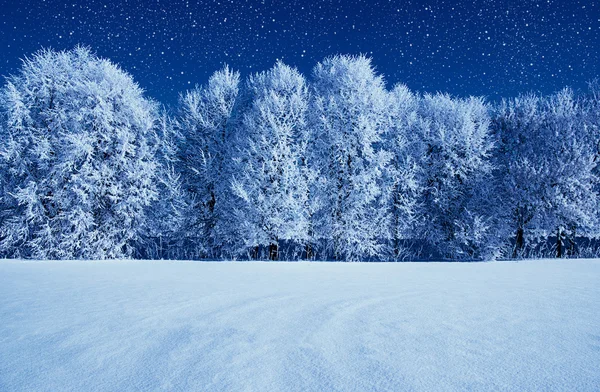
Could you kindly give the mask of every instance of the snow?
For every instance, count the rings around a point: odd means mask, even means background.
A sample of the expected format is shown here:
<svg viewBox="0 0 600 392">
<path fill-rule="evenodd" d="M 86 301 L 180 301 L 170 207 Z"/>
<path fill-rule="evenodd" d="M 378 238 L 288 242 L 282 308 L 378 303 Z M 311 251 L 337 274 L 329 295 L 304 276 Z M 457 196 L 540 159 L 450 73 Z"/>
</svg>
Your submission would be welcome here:
<svg viewBox="0 0 600 392">
<path fill-rule="evenodd" d="M 600 260 L 544 260 L 521 262 L 460 263 L 236 263 L 119 261 L 115 262 L 0 262 L 0 391 L 124 391 L 150 390 L 254 391 L 487 390 L 526 391 L 600 391 Z"/>
</svg>

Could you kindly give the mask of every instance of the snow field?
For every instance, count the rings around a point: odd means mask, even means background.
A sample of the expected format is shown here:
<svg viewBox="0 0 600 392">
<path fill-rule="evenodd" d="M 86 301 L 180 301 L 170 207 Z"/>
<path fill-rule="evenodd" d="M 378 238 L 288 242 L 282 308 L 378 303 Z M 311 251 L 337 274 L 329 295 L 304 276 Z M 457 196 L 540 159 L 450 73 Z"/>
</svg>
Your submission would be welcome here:
<svg viewBox="0 0 600 392">
<path fill-rule="evenodd" d="M 5 391 L 420 391 L 498 390 L 503 391 L 600 391 L 600 260 L 527 261 L 523 262 L 457 263 L 234 263 L 121 261 L 115 262 L 0 262 L 0 390 Z"/>
</svg>

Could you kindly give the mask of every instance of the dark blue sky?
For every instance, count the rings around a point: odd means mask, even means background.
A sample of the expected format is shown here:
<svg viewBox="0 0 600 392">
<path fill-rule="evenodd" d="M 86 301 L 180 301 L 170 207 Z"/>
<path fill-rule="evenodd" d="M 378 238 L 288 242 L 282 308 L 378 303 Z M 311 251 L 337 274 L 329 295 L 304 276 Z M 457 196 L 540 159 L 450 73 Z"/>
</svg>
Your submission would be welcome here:
<svg viewBox="0 0 600 392">
<path fill-rule="evenodd" d="M 279 58 L 308 75 L 314 64 L 325 56 L 340 53 L 371 55 L 378 71 L 384 74 L 389 85 L 400 81 L 418 91 L 444 91 L 457 95 L 483 95 L 491 99 L 527 91 L 551 92 L 566 86 L 583 89 L 587 81 L 600 76 L 600 5 L 595 1 L 559 0 L 530 1 L 526 0 L 444 1 L 356 1 L 346 0 L 324 1 L 251 1 L 133 0 L 117 2 L 90 0 L 56 1 L 14 1 L 4 0 L 0 7 L 0 74 L 7 75 L 16 71 L 20 64 L 19 59 L 43 47 L 65 49 L 80 44 L 89 46 L 101 56 L 110 58 L 132 74 L 149 95 L 167 104 L 175 103 L 179 92 L 206 81 L 211 73 L 226 63 L 246 74 L 268 68 Z"/>
</svg>

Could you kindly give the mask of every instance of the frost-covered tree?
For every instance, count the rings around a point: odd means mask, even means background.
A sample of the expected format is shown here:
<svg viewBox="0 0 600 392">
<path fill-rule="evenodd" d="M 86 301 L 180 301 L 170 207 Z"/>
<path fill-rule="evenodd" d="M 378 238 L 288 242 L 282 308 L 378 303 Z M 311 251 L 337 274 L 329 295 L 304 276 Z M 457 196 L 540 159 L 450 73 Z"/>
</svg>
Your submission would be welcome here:
<svg viewBox="0 0 600 392">
<path fill-rule="evenodd" d="M 382 137 L 389 123 L 387 118 L 388 96 L 382 77 L 376 74 L 368 57 L 336 56 L 325 59 L 315 67 L 313 74 L 314 99 L 310 111 L 314 145 L 314 155 L 320 159 L 315 164 L 320 168 L 320 181 L 325 182 L 319 188 L 322 207 L 319 213 L 319 236 L 330 242 L 331 251 L 336 259 L 354 260 L 381 255 L 383 251 L 383 240 L 385 236 L 385 210 L 382 206 L 382 179 L 384 171 L 390 160 L 390 155 L 381 149 Z"/>
<path fill-rule="evenodd" d="M 418 153 L 422 152 L 421 140 L 418 134 L 422 121 L 418 113 L 419 107 L 419 97 L 411 92 L 406 86 L 399 84 L 390 92 L 389 101 L 389 115 L 390 125 L 385 140 L 385 146 L 390 151 L 392 158 L 386 174 L 386 186 L 384 194 L 387 198 L 389 213 L 388 219 L 390 248 L 389 254 L 395 259 L 410 256 L 402 241 L 415 239 L 415 231 L 420 223 L 420 205 L 423 188 L 421 182 L 422 176 Z"/>
<path fill-rule="evenodd" d="M 584 113 L 587 130 L 591 136 L 590 145 L 595 146 L 596 155 L 596 161 L 600 162 L 600 80 L 596 79 L 589 83 L 588 91 L 582 97 L 580 104 Z M 595 173 L 596 175 L 600 175 L 600 167 L 596 166 Z M 599 233 L 600 227 L 596 227 L 595 234 Z M 600 192 L 600 189 L 596 189 L 596 192 Z"/>
<path fill-rule="evenodd" d="M 597 189 L 599 182 L 596 172 L 597 156 L 595 141 L 596 135 L 592 134 L 592 130 L 585 121 L 586 112 L 571 90 L 565 89 L 547 98 L 546 103 L 546 117 L 542 128 L 546 130 L 545 140 L 548 146 L 545 157 L 549 169 L 547 186 L 542 197 L 546 205 L 545 226 L 554 228 L 557 237 L 556 250 L 557 257 L 563 257 L 563 240 L 568 240 L 567 253 L 573 254 L 575 250 L 575 236 L 579 234 L 592 232 L 596 225 L 599 204 Z"/>
<path fill-rule="evenodd" d="M 156 169 L 153 144 L 155 139 L 156 105 L 144 97 L 142 91 L 129 76 L 110 61 L 98 58 L 85 48 L 77 48 L 71 51 L 59 52 L 44 49 L 25 60 L 19 73 L 8 79 L 0 94 L 0 107 L 3 133 L 0 138 L 0 154 L 4 173 L 3 216 L 7 215 L 1 229 L 1 248 L 9 256 L 44 258 L 116 258 L 132 256 L 145 224 L 148 207 L 157 195 L 154 182 Z"/>
<path fill-rule="evenodd" d="M 296 70 L 278 61 L 275 66 L 268 71 L 252 75 L 247 82 L 247 91 L 252 100 L 250 108 L 245 112 L 242 128 L 242 133 L 245 137 L 239 157 L 239 172 L 234 175 L 234 191 L 243 201 L 243 206 L 240 210 L 239 223 L 246 245 L 253 248 L 261 246 L 268 247 L 268 257 L 272 260 L 278 260 L 280 241 L 305 243 L 307 238 L 308 222 L 306 209 L 308 194 L 308 184 L 303 172 L 302 161 L 306 144 L 304 140 L 308 102 L 308 91 L 304 77 Z"/>
<path fill-rule="evenodd" d="M 493 129 L 499 143 L 496 156 L 496 175 L 499 186 L 500 198 L 507 213 L 508 223 L 514 233 L 514 246 L 511 254 L 513 258 L 522 256 L 526 243 L 526 232 L 532 229 L 532 221 L 543 210 L 543 205 L 540 195 L 544 186 L 541 172 L 540 157 L 537 148 L 541 138 L 539 134 L 544 117 L 542 98 L 531 94 L 503 101 L 494 113 Z"/>
<path fill-rule="evenodd" d="M 233 164 L 239 142 L 236 135 L 238 121 L 236 107 L 240 90 L 239 85 L 240 75 L 226 66 L 213 74 L 205 86 L 198 87 L 182 95 L 180 99 L 180 111 L 178 116 L 179 130 L 181 137 L 180 169 L 186 191 L 192 198 L 194 205 L 189 224 L 190 236 L 195 236 L 203 242 L 197 244 L 204 249 L 207 256 L 220 257 L 226 253 L 231 254 L 230 248 L 239 241 L 233 209 L 235 200 L 231 188 L 232 175 L 236 170 Z"/>
<path fill-rule="evenodd" d="M 508 222 L 514 233 L 514 245 L 512 257 L 521 257 L 526 249 L 526 233 L 535 238 L 545 239 L 550 236 L 556 237 L 556 253 L 559 258 L 563 255 L 563 241 L 568 240 L 568 252 L 573 253 L 575 249 L 575 236 L 579 233 L 590 233 L 596 225 L 598 208 L 597 199 L 598 178 L 596 172 L 597 147 L 593 130 L 585 120 L 587 114 L 584 107 L 574 96 L 571 90 L 566 89 L 548 97 L 529 95 L 504 101 L 495 115 L 495 128 L 500 138 L 499 165 L 502 170 L 498 173 L 501 185 L 501 200 L 510 213 Z"/>
<path fill-rule="evenodd" d="M 421 236 L 443 256 L 453 258 L 489 257 L 487 250 L 487 240 L 491 234 L 491 224 L 486 220 L 485 197 L 489 192 L 486 187 L 489 183 L 491 171 L 490 157 L 494 144 L 489 131 L 489 117 L 486 105 L 482 99 L 473 97 L 465 99 L 453 98 L 445 94 L 424 95 L 420 107 L 420 115 L 423 119 L 419 135 L 422 141 L 421 162 L 422 183 L 425 189 L 423 194 Z"/>
<path fill-rule="evenodd" d="M 8 183 L 10 179 L 10 172 L 7 163 L 2 154 L 2 150 L 0 150 L 0 227 L 5 227 L 9 219 L 11 219 L 14 207 L 16 207 L 14 203 L 11 203 L 12 196 L 9 194 Z M 0 119 L 0 139 L 0 145 L 4 145 L 5 141 L 4 139 L 8 136 L 3 127 L 3 121 Z M 6 234 L 0 229 L 0 245 L 2 242 L 3 238 Z M 0 257 L 8 253 L 0 247 Z"/>
<path fill-rule="evenodd" d="M 178 170 L 180 162 L 179 157 L 179 137 L 173 120 L 163 111 L 160 116 L 156 129 L 157 139 L 155 155 L 158 165 L 156 171 L 156 184 L 158 196 L 153 202 L 149 210 L 145 234 L 145 240 L 140 249 L 141 255 L 146 258 L 171 259 L 178 259 L 199 258 L 203 253 L 201 249 L 190 249 L 190 235 L 189 224 L 194 213 L 194 205 L 193 201 L 183 185 L 183 175 Z"/>
</svg>

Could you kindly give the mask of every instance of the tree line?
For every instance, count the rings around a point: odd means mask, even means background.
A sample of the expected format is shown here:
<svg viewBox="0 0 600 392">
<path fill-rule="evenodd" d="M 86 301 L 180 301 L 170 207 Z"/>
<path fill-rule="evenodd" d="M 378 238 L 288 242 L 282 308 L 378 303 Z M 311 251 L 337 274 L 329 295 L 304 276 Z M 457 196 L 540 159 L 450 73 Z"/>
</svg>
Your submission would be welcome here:
<svg viewBox="0 0 600 392">
<path fill-rule="evenodd" d="M 390 261 L 420 259 L 468 260 L 529 257 L 537 255 L 578 256 L 593 254 L 599 226 L 598 167 L 600 112 L 600 88 L 594 83 L 582 94 L 565 89 L 548 96 L 528 94 L 491 104 L 479 97 L 460 98 L 441 93 L 419 94 L 398 83 L 390 89 L 365 56 L 332 56 L 317 64 L 309 78 L 282 62 L 242 80 L 240 73 L 226 67 L 214 73 L 207 83 L 181 94 L 177 107 L 167 110 L 148 97 L 124 70 L 80 46 L 70 51 L 41 50 L 23 61 L 20 72 L 7 78 L 0 92 L 0 253 L 1 257 L 48 259 L 165 258 L 177 259 L 362 260 Z"/>
</svg>

